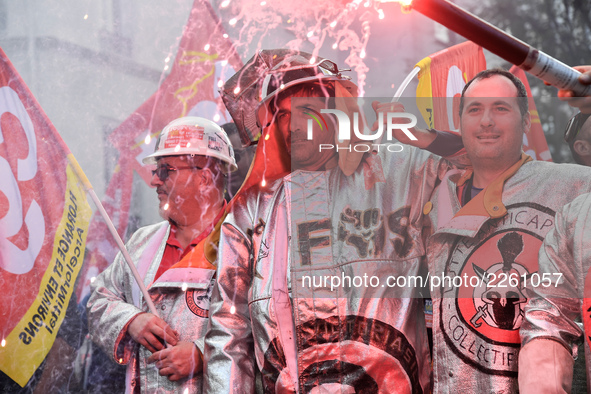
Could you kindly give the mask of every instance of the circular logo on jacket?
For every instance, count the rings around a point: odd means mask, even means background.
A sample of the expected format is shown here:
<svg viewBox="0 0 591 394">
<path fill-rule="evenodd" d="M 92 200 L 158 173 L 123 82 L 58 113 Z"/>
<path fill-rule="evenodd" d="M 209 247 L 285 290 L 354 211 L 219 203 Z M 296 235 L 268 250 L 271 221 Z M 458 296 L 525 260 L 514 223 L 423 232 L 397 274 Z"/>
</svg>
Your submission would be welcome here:
<svg viewBox="0 0 591 394">
<path fill-rule="evenodd" d="M 191 312 L 199 317 L 208 318 L 209 314 L 209 307 L 212 290 L 213 290 L 214 280 L 212 280 L 207 290 L 201 289 L 188 289 L 186 292 L 186 299 L 187 305 Z"/>
<path fill-rule="evenodd" d="M 423 390 L 420 381 L 419 360 L 414 348 L 404 334 L 390 325 L 381 321 L 361 316 L 350 315 L 345 317 L 332 316 L 326 319 L 317 319 L 306 322 L 297 327 L 299 342 L 298 351 L 299 381 L 300 391 L 304 393 L 336 392 L 343 393 L 365 393 L 388 392 L 395 388 L 396 393 L 422 394 Z M 274 339 L 265 353 L 265 362 L 262 372 L 265 392 L 276 392 L 282 387 L 292 387 L 285 373 L 286 364 L 284 353 L 278 340 Z"/>
<path fill-rule="evenodd" d="M 484 223 L 476 239 L 462 238 L 454 246 L 446 266 L 446 275 L 450 280 L 443 283 L 443 296 L 440 307 L 440 327 L 447 345 L 462 359 L 485 373 L 516 377 L 518 354 L 520 345 L 519 330 L 524 317 L 524 307 L 527 301 L 525 287 L 536 278 L 538 267 L 538 253 L 545 235 L 554 226 L 554 211 L 536 204 L 524 203 L 507 207 L 508 213 L 505 217 Z"/>
</svg>

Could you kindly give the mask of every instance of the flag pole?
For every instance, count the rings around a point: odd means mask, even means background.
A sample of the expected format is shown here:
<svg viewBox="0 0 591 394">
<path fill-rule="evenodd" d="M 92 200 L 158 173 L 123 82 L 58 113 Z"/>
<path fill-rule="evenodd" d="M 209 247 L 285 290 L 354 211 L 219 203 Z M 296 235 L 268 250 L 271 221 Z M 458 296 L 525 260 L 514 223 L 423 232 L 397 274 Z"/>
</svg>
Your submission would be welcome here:
<svg viewBox="0 0 591 394">
<path fill-rule="evenodd" d="M 69 162 L 77 176 L 81 181 L 86 191 L 90 196 L 100 213 L 108 227 L 111 234 L 115 240 L 139 287 L 145 299 L 151 313 L 158 317 L 160 317 L 150 296 L 149 295 L 141 277 L 128 252 L 112 221 L 95 192 L 90 182 L 81 168 L 74 156 L 70 153 L 67 157 Z"/>
<path fill-rule="evenodd" d="M 398 102 L 403 93 L 412 80 L 420 71 L 420 67 L 416 66 L 406 77 L 398 88 L 393 97 L 391 101 L 392 103 L 397 102 Z"/>
</svg>

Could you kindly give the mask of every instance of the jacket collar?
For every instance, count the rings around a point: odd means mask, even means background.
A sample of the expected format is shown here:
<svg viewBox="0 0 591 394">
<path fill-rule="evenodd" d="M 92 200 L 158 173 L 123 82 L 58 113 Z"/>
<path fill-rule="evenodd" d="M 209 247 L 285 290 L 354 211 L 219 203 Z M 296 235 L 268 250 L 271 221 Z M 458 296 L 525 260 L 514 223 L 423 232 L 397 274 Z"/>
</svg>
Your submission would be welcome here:
<svg viewBox="0 0 591 394">
<path fill-rule="evenodd" d="M 507 210 L 502 201 L 502 195 L 505 182 L 509 179 L 526 163 L 533 159 L 523 152 L 520 160 L 500 175 L 481 192 L 464 206 L 460 208 L 456 191 L 456 186 L 460 186 L 473 176 L 473 169 L 468 169 L 458 178 L 454 176 L 446 177 L 439 188 L 437 199 L 437 232 L 445 232 L 468 237 L 474 237 L 487 220 L 500 218 L 507 214 Z"/>
<path fill-rule="evenodd" d="M 520 160 L 500 175 L 456 213 L 454 217 L 469 215 L 487 216 L 493 219 L 500 218 L 506 215 L 507 210 L 502 201 L 503 188 L 506 181 L 510 178 L 527 162 L 533 160 L 530 156 L 522 152 Z M 472 177 L 473 173 L 472 168 L 463 174 L 457 183 L 458 187 L 463 184 Z"/>
</svg>

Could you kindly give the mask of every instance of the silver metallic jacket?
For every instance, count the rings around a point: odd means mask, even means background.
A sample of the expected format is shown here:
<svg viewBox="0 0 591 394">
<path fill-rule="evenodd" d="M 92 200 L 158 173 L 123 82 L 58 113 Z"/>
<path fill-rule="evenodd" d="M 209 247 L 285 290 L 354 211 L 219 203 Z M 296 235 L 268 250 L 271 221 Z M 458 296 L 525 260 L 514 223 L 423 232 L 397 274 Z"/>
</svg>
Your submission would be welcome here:
<svg viewBox="0 0 591 394">
<path fill-rule="evenodd" d="M 537 256 L 545 234 L 553 228 L 555 211 L 581 194 L 591 190 L 591 169 L 575 165 L 530 161 L 524 153 L 521 160 L 461 208 L 455 189 L 471 177 L 471 171 L 449 171 L 426 207 L 434 233 L 427 241 L 431 293 L 433 301 L 434 362 L 433 366 L 434 392 L 439 393 L 505 393 L 517 391 L 517 370 L 520 345 L 519 330 L 523 320 L 523 311 L 527 298 L 526 286 L 532 274 L 538 271 Z"/>
<path fill-rule="evenodd" d="M 411 147 L 405 147 L 403 152 L 380 155 L 386 181 L 370 186 L 369 179 L 378 172 L 365 165 L 348 178 L 337 168 L 328 171 L 310 172 L 297 171 L 262 188 L 249 190 L 235 205 L 222 227 L 217 283 L 212 294 L 210 327 L 205 342 L 205 391 L 211 393 L 249 393 L 255 390 L 255 361 L 262 374 L 264 392 L 307 392 L 319 385 L 331 392 L 340 391 L 345 385 L 370 392 L 389 392 L 428 393 L 430 385 L 430 360 L 423 313 L 423 303 L 417 286 L 389 287 L 386 283 L 388 277 L 421 275 L 425 269 L 421 211 L 434 186 L 440 161 L 430 154 Z"/>
<path fill-rule="evenodd" d="M 146 364 L 151 352 L 144 347 L 136 344 L 127 333 L 126 326 L 131 319 L 139 313 L 149 310 L 129 269 L 120 252 L 114 261 L 105 271 L 98 275 L 92 285 L 92 293 L 87 305 L 91 339 L 116 361 L 121 364 L 128 364 L 127 377 L 127 392 L 140 392 L 183 393 L 186 388 L 190 393 L 201 392 L 202 384 L 202 375 L 172 383 L 166 376 L 160 376 L 154 364 Z M 157 224 L 141 228 L 136 231 L 126 246 L 144 281 L 161 318 L 180 334 L 180 341 L 195 342 L 199 348 L 203 350 L 203 340 L 207 328 L 208 300 L 207 293 L 214 271 L 202 269 L 187 269 L 167 270 L 156 282 L 152 283 L 159 266 L 170 231 L 170 223 L 162 222 Z M 187 291 L 182 290 L 183 283 L 187 285 Z"/>
<path fill-rule="evenodd" d="M 525 309 L 525 319 L 520 331 L 523 346 L 537 339 L 551 339 L 557 341 L 567 348 L 575 357 L 578 353 L 578 344 L 583 333 L 578 324 L 582 319 L 586 333 L 584 346 L 586 360 L 591 360 L 591 353 L 589 345 L 590 314 L 583 301 L 586 292 L 590 291 L 588 272 L 591 265 L 591 194 L 586 194 L 579 197 L 557 213 L 555 228 L 547 235 L 539 255 L 539 271 L 540 281 L 533 281 L 527 285 L 536 294 L 529 301 Z M 588 391 L 591 390 L 591 369 L 587 364 L 587 381 Z M 556 366 L 559 372 L 561 366 Z"/>
</svg>

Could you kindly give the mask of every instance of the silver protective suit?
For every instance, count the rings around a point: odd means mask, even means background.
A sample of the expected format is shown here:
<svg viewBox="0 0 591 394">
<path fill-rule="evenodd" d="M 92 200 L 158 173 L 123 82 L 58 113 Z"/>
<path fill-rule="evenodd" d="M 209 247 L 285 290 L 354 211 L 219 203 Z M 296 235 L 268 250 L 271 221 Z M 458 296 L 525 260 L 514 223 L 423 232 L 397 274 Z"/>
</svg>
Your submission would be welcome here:
<svg viewBox="0 0 591 394">
<path fill-rule="evenodd" d="M 553 228 L 555 211 L 581 194 L 591 190 L 591 169 L 573 165 L 532 161 L 523 153 L 521 160 L 501 175 L 462 208 L 455 189 L 471 177 L 471 171 L 448 171 L 426 207 L 434 234 L 427 240 L 427 250 L 434 321 L 433 385 L 435 393 L 502 393 L 517 392 L 517 370 L 520 345 L 519 330 L 523 320 L 523 311 L 527 298 L 526 284 L 531 274 L 537 272 L 537 255 L 545 235 Z"/>
<path fill-rule="evenodd" d="M 540 343 L 538 339 L 550 339 L 558 342 L 568 350 L 568 354 L 575 356 L 580 353 L 578 348 L 583 333 L 579 325 L 583 321 L 585 333 L 584 338 L 584 348 L 586 360 L 591 360 L 591 354 L 589 345 L 590 315 L 588 309 L 589 305 L 584 304 L 585 293 L 589 294 L 589 269 L 591 265 L 591 193 L 580 196 L 558 212 L 554 229 L 547 235 L 539 255 L 539 276 L 542 280 L 533 282 L 527 285 L 535 294 L 529 301 L 525 309 L 525 319 L 520 331 L 523 346 L 530 346 Z M 554 373 L 546 377 L 553 382 L 560 381 L 560 374 L 572 374 L 572 366 L 565 363 L 571 371 L 561 371 L 563 365 L 539 366 L 540 368 L 549 369 Z M 591 391 L 591 368 L 587 367 L 587 388 Z M 539 360 L 533 360 L 535 364 L 539 365 Z"/>
<path fill-rule="evenodd" d="M 206 371 L 204 389 L 210 393 L 249 393 L 255 390 L 255 361 L 261 373 L 263 389 L 267 392 L 307 392 L 320 385 L 331 393 L 349 389 L 368 392 L 428 393 L 430 385 L 430 359 L 423 312 L 423 302 L 417 285 L 390 287 L 385 283 L 388 277 L 424 275 L 424 250 L 422 236 L 422 208 L 433 189 L 439 168 L 448 166 L 429 153 L 407 146 L 403 152 L 380 155 L 386 180 L 371 186 L 367 184 L 372 172 L 368 165 L 362 165 L 352 176 L 346 177 L 339 168 L 315 172 L 297 171 L 262 188 L 249 189 L 237 202 L 222 227 L 217 283 L 212 294 L 210 327 L 205 342 Z M 331 282 L 320 283 L 326 278 L 360 277 L 350 286 L 331 286 Z"/>
<path fill-rule="evenodd" d="M 160 376 L 155 364 L 146 364 L 151 352 L 133 341 L 125 328 L 132 318 L 141 312 L 147 312 L 148 308 L 127 265 L 120 252 L 114 261 L 105 271 L 98 275 L 92 285 L 92 293 L 87 305 L 90 335 L 93 341 L 97 344 L 119 364 L 128 364 L 126 380 L 127 392 L 172 393 L 184 393 L 186 388 L 191 393 L 200 393 L 202 388 L 202 374 L 172 383 L 166 376 Z M 202 350 L 208 319 L 208 291 L 214 271 L 196 268 L 168 270 L 157 281 L 152 283 L 161 261 L 170 231 L 170 225 L 167 221 L 138 229 L 126 245 L 131 257 L 143 278 L 160 317 L 179 333 L 181 341 L 193 342 Z"/>
</svg>

